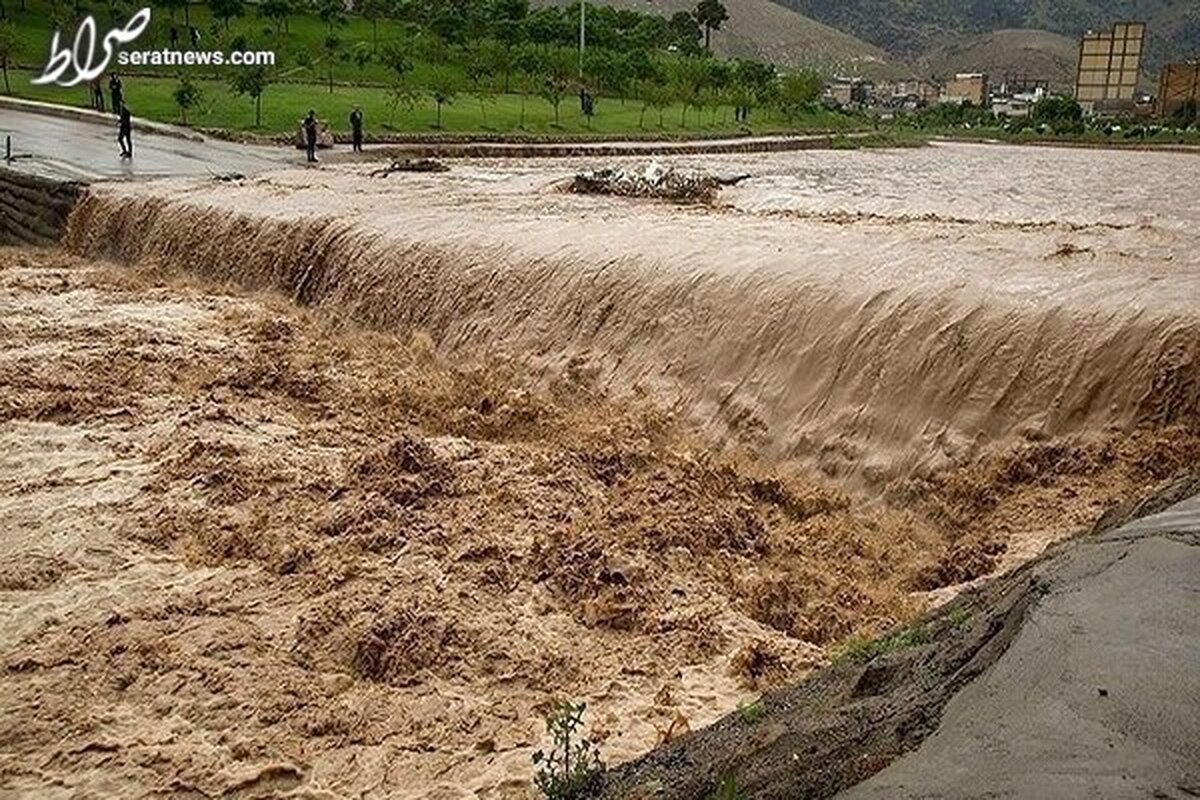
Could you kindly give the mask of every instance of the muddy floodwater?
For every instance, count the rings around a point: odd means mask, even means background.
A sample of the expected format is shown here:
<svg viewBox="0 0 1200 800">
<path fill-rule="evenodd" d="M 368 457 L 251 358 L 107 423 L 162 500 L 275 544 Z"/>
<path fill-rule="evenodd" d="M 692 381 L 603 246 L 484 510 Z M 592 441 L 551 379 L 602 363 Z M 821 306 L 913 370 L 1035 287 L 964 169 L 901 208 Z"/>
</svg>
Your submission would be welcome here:
<svg viewBox="0 0 1200 800">
<path fill-rule="evenodd" d="M 452 162 L 450 172 L 369 178 L 370 164 L 286 170 L 236 182 L 197 180 L 94 186 L 73 213 L 63 248 L 0 250 L 0 796 L 530 798 L 531 754 L 545 745 L 542 715 L 556 698 L 588 701 L 588 724 L 608 762 L 626 761 L 828 661 L 850 640 L 887 631 L 965 584 L 1004 570 L 1193 469 L 1200 456 L 1200 158 L 1177 154 L 940 144 L 925 149 L 668 159 L 674 165 L 749 177 L 705 207 L 563 193 L 562 180 L 599 162 Z"/>
</svg>

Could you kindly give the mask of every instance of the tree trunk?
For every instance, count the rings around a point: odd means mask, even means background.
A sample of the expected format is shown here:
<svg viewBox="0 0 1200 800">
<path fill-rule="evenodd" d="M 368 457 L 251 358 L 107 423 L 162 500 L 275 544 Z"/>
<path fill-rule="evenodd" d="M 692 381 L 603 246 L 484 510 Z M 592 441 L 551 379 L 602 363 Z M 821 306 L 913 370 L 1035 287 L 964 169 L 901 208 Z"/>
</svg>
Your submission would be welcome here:
<svg viewBox="0 0 1200 800">
<path fill-rule="evenodd" d="M 377 54 L 377 35 L 378 19 L 372 19 L 372 54 L 375 55 Z"/>
<path fill-rule="evenodd" d="M 261 94 L 255 97 L 255 111 L 256 119 L 255 124 L 256 128 L 261 128 Z"/>
<path fill-rule="evenodd" d="M 190 20 L 190 2 L 185 1 L 184 5 L 185 15 L 185 23 L 189 28 L 189 34 L 190 32 L 191 23 Z"/>
<path fill-rule="evenodd" d="M 5 89 L 5 94 L 11 94 L 11 86 L 10 88 L 8 69 L 7 61 L 6 60 L 2 67 Z"/>
</svg>

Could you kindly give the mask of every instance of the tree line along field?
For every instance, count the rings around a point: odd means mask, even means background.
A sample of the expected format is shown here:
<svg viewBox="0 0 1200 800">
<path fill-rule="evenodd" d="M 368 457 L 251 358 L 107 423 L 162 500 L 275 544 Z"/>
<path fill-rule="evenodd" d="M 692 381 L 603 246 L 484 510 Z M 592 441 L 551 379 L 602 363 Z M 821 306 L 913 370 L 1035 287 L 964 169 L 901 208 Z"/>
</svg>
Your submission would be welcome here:
<svg viewBox="0 0 1200 800">
<path fill-rule="evenodd" d="M 200 50 L 272 50 L 276 59 L 274 68 L 190 67 L 185 74 L 172 67 L 121 67 L 127 101 L 135 116 L 208 128 L 271 134 L 291 133 L 310 107 L 336 131 L 348 129 L 348 114 L 355 104 L 364 109 L 368 135 L 428 131 L 558 134 L 580 133 L 615 134 L 853 129 L 862 127 L 861 119 L 820 108 L 821 77 L 808 71 L 782 75 L 769 65 L 746 61 L 724 62 L 707 56 L 703 15 L 724 13 L 720 2 L 702 0 L 695 12 L 669 18 L 589 4 L 588 47 L 581 84 L 577 51 L 578 6 L 531 9 L 526 0 L 365 0 L 348 14 L 339 0 L 219 0 L 183 5 L 180 0 L 157 0 L 149 29 L 127 49 L 150 50 L 168 47 L 173 26 L 181 49 L 190 49 L 189 26 L 197 29 Z M 12 94 L 85 107 L 91 102 L 87 87 L 32 86 L 30 80 L 47 58 L 50 38 L 57 27 L 68 41 L 83 14 L 94 14 L 101 32 L 137 10 L 122 0 L 93 4 L 78 0 L 0 0 L 6 20 L 0 24 L 0 56 L 6 55 Z M 595 98 L 593 115 L 585 116 L 578 94 L 581 85 Z M 749 119 L 737 120 L 736 107 L 749 109 Z"/>
</svg>

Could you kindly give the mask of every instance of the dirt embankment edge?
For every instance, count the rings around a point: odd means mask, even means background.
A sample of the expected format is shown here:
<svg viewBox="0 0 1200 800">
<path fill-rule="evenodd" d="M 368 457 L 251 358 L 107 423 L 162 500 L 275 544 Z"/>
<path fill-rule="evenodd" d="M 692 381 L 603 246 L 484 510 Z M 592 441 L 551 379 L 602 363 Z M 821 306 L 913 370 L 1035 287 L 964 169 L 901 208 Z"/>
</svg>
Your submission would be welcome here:
<svg viewBox="0 0 1200 800">
<path fill-rule="evenodd" d="M 47 246 L 57 243 L 65 231 L 68 216 L 86 187 L 82 183 L 56 181 L 0 167 L 0 245 L 25 245 Z"/>
</svg>

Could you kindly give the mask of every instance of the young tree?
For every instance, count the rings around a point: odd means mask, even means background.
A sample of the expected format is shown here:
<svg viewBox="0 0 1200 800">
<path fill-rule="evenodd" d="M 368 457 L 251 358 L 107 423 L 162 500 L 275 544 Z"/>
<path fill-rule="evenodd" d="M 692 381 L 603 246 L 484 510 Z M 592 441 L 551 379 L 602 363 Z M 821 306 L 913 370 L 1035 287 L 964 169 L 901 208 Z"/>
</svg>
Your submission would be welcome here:
<svg viewBox="0 0 1200 800">
<path fill-rule="evenodd" d="M 343 42 L 336 35 L 327 35 L 323 41 L 322 48 L 325 54 L 328 85 L 328 91 L 332 94 L 334 90 L 334 66 L 343 47 Z"/>
<path fill-rule="evenodd" d="M 700 0 L 694 16 L 697 22 L 703 27 L 704 35 L 704 48 L 706 52 L 711 52 L 711 45 L 710 39 L 712 30 L 719 30 L 723 22 L 729 19 L 728 12 L 720 0 Z"/>
<path fill-rule="evenodd" d="M 328 36 L 333 36 L 335 26 L 345 26 L 348 22 L 345 6 L 342 0 L 313 0 L 313 7 L 316 14 L 327 27 Z"/>
<path fill-rule="evenodd" d="M 755 105 L 770 105 L 774 100 L 774 95 L 777 85 L 775 69 L 772 65 L 749 60 L 739 60 L 734 64 L 732 79 L 734 86 L 735 103 L 741 106 L 747 116 Z"/>
<path fill-rule="evenodd" d="M 814 72 L 806 70 L 801 71 L 785 76 L 779 83 L 776 101 L 777 106 L 789 123 L 794 122 L 803 111 L 811 107 L 820 96 L 822 89 L 822 82 L 820 76 Z"/>
<path fill-rule="evenodd" d="M 351 48 L 350 59 L 358 69 L 361 78 L 366 66 L 370 64 L 374 58 L 371 47 L 366 42 L 358 42 Z"/>
<path fill-rule="evenodd" d="M 675 63 L 670 76 L 670 83 L 676 99 L 682 104 L 680 124 L 682 128 L 686 126 L 686 114 L 689 107 L 698 106 L 702 100 L 702 96 L 707 84 L 708 69 L 705 60 L 686 58 Z"/>
<path fill-rule="evenodd" d="M 292 0 L 263 0 L 258 6 L 258 14 L 263 18 L 271 21 L 274 26 L 276 36 L 287 30 L 289 17 L 293 11 Z"/>
<path fill-rule="evenodd" d="M 471 86 L 471 94 L 476 97 L 480 107 L 483 124 L 487 123 L 486 105 L 493 100 L 495 95 L 492 78 L 496 73 L 496 63 L 504 52 L 502 46 L 494 40 L 484 39 L 472 43 L 466 50 L 466 73 Z"/>
<path fill-rule="evenodd" d="M 459 90 L 459 81 L 457 75 L 449 68 L 441 66 L 434 68 L 429 78 L 429 92 L 436 105 L 436 127 L 440 129 L 442 125 L 442 110 L 445 105 L 452 104 Z"/>
<path fill-rule="evenodd" d="M 554 109 L 556 127 L 560 126 L 560 110 L 561 102 L 570 90 L 576 73 L 575 55 L 570 50 L 556 49 L 549 52 L 542 61 L 542 69 L 540 94 Z"/>
<path fill-rule="evenodd" d="M 644 127 L 644 119 L 646 111 L 650 109 L 656 110 L 658 114 L 658 127 L 663 128 L 663 115 L 666 108 L 670 106 L 674 99 L 674 92 L 672 87 L 661 72 L 657 72 L 638 82 L 636 88 L 637 96 L 641 98 L 643 104 L 639 120 L 639 127 Z"/>
<path fill-rule="evenodd" d="M 523 45 L 513 54 L 514 84 L 520 96 L 520 108 L 519 129 L 523 130 L 525 126 L 527 97 L 531 93 L 535 92 L 537 87 L 537 78 L 543 71 L 541 55 L 533 45 Z"/>
<path fill-rule="evenodd" d="M 241 68 L 233 72 L 231 87 L 235 94 L 248 96 L 253 100 L 255 109 L 255 128 L 261 127 L 261 99 L 264 92 L 271 81 L 271 76 L 266 67 L 259 66 L 251 68 Z"/>
<path fill-rule="evenodd" d="M 378 23 L 380 19 L 386 17 L 392 10 L 392 0 L 360 0 L 355 7 L 359 14 L 370 22 L 372 26 L 372 36 L 371 51 L 372 55 L 377 54 L 378 50 Z"/>
<path fill-rule="evenodd" d="M 529 13 L 529 0 L 492 0 L 490 7 L 491 27 L 494 36 L 502 43 L 506 50 L 511 52 L 513 48 L 520 44 L 525 34 L 523 24 Z M 506 92 L 507 90 L 507 75 L 506 77 Z"/>
<path fill-rule="evenodd" d="M 10 20 L 0 21 L 0 72 L 3 76 L 5 94 L 11 94 L 8 69 L 10 63 L 19 47 L 20 41 L 15 24 Z"/>
<path fill-rule="evenodd" d="M 182 75 L 179 83 L 172 93 L 173 98 L 180 111 L 183 124 L 188 125 L 188 111 L 199 103 L 202 96 L 202 91 L 188 76 Z"/>
<path fill-rule="evenodd" d="M 244 10 L 243 4 L 242 0 L 209 0 L 209 6 L 213 16 L 222 23 L 223 28 L 228 31 L 230 20 L 241 16 Z"/>
</svg>

